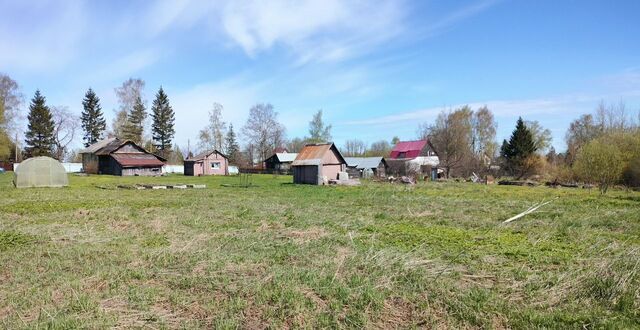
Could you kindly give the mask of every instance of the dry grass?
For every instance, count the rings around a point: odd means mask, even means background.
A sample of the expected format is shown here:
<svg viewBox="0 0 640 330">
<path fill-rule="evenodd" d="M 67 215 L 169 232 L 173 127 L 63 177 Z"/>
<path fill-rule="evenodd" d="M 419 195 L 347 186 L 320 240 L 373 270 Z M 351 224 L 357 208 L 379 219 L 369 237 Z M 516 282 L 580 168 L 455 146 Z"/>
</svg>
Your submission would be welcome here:
<svg viewBox="0 0 640 330">
<path fill-rule="evenodd" d="M 233 183 L 236 178 L 187 178 L 178 176 L 163 178 L 72 177 L 70 189 L 11 189 L 10 175 L 0 176 L 3 197 L 0 207 L 0 328 L 268 328 L 466 328 L 640 328 L 640 238 L 640 194 L 616 190 L 605 196 L 586 190 L 487 186 L 457 183 L 419 184 L 413 187 L 368 182 L 359 187 L 317 187 L 289 185 L 289 177 L 253 176 L 258 188 L 221 188 L 220 183 Z M 201 190 L 139 191 L 95 188 L 147 182 L 166 183 L 205 182 L 209 188 Z M 556 201 L 506 226 L 499 223 L 549 197 Z"/>
</svg>

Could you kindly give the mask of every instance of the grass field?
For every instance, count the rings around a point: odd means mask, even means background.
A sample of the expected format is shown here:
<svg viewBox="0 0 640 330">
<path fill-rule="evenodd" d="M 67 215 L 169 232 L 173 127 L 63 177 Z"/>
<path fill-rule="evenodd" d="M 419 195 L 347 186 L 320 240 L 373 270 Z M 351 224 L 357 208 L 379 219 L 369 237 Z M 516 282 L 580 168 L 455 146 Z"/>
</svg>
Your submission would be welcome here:
<svg viewBox="0 0 640 330">
<path fill-rule="evenodd" d="M 322 187 L 290 185 L 291 177 L 252 176 L 257 188 L 229 188 L 219 184 L 238 182 L 239 178 L 223 177 L 198 178 L 175 176 L 156 178 L 82 177 L 70 176 L 70 187 L 59 189 L 13 189 L 11 173 L 0 176 L 0 328 L 148 327 L 153 328 L 363 328 L 640 328 L 640 193 L 617 190 L 601 197 L 596 190 L 488 186 L 465 183 L 422 183 L 414 186 L 368 183 L 358 187 Z M 206 183 L 207 190 L 128 190 L 115 188 L 118 183 Z M 504 226 L 501 222 L 543 200 L 554 200 L 534 213 Z"/>
</svg>

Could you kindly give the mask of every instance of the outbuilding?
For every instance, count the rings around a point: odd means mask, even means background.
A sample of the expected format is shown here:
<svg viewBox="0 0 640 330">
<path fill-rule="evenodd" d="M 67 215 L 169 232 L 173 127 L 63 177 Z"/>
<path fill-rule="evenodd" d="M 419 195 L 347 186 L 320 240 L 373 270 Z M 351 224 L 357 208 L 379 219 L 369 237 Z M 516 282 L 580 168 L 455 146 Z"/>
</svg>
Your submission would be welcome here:
<svg viewBox="0 0 640 330">
<path fill-rule="evenodd" d="M 213 150 L 196 155 L 197 156 L 190 157 L 184 160 L 184 175 L 189 176 L 216 175 L 229 175 L 229 170 L 228 157 L 217 150 Z"/>
<path fill-rule="evenodd" d="M 291 164 L 296 158 L 298 154 L 297 153 L 279 152 L 273 155 L 264 161 L 265 170 L 276 173 L 277 172 L 288 172 L 291 168 Z"/>
<path fill-rule="evenodd" d="M 325 143 L 321 144 L 307 144 L 298 154 L 292 164 L 294 179 L 294 183 L 299 184 L 308 184 L 321 185 L 327 183 L 328 181 L 338 179 L 339 172 L 344 172 L 346 168 L 346 161 L 339 151 L 333 143 Z"/>
<path fill-rule="evenodd" d="M 107 138 L 96 143 L 80 151 L 82 158 L 84 172 L 90 174 L 107 174 L 121 176 L 154 176 L 162 174 L 162 167 L 165 165 L 166 159 L 151 153 L 129 140 L 121 140 L 117 138 Z"/>
<path fill-rule="evenodd" d="M 30 158 L 22 162 L 16 169 L 14 173 L 14 184 L 17 188 L 36 187 L 59 187 L 68 186 L 68 178 L 65 169 L 59 161 L 49 157 L 42 156 L 38 157 Z"/>
<path fill-rule="evenodd" d="M 371 176 L 382 177 L 386 176 L 387 163 L 383 157 L 344 157 L 347 164 L 347 171 L 350 178 L 365 178 Z"/>
</svg>

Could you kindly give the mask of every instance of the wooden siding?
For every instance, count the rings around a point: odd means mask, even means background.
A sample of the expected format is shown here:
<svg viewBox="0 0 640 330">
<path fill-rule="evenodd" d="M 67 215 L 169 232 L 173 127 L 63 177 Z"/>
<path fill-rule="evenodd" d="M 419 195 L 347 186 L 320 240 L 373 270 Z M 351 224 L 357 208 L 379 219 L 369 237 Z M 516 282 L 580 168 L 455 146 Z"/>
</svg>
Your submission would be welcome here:
<svg viewBox="0 0 640 330">
<path fill-rule="evenodd" d="M 322 176 L 318 174 L 319 166 L 315 165 L 307 165 L 303 166 L 293 166 L 294 179 L 294 183 L 299 184 L 305 184 L 322 185 L 323 183 Z"/>
</svg>

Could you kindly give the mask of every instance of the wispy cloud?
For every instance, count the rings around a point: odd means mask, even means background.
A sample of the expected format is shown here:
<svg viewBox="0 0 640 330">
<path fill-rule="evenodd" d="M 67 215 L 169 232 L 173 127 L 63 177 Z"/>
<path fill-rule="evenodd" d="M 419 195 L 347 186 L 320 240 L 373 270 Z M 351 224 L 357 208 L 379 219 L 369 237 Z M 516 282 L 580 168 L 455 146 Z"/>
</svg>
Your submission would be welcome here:
<svg viewBox="0 0 640 330">
<path fill-rule="evenodd" d="M 98 77 L 102 81 L 109 81 L 115 79 L 119 79 L 133 75 L 146 68 L 151 66 L 159 60 L 161 52 L 154 48 L 147 48 L 145 49 L 140 49 L 116 58 L 108 62 L 108 64 L 100 67 L 100 69 L 95 72 L 91 72 L 91 77 L 86 77 L 87 80 L 96 79 L 93 77 Z"/>
<path fill-rule="evenodd" d="M 76 55 L 87 24 L 87 17 L 83 3 L 79 1 L 40 1 L 35 3 L 20 1 L 7 1 L 0 4 L 0 10 L 3 14 L 0 20 L 0 65 L 19 69 L 36 71 L 54 70 L 70 62 Z"/>
<path fill-rule="evenodd" d="M 223 1 L 212 4 L 205 2 L 187 1 L 160 1 L 153 6 L 146 18 L 147 29 L 152 36 L 173 28 L 190 28 L 198 23 L 225 36 L 232 44 L 241 48 L 248 56 L 253 57 L 275 47 L 282 47 L 294 54 L 298 65 L 314 61 L 338 61 L 365 53 L 403 31 L 404 1 L 379 0 L 375 1 L 306 0 L 298 1 L 280 0 L 260 1 L 256 0 L 242 1 Z"/>
<path fill-rule="evenodd" d="M 368 125 L 375 126 L 396 125 L 400 123 L 419 123 L 427 121 L 432 121 L 440 112 L 461 107 L 467 105 L 474 109 L 476 109 L 486 105 L 494 114 L 497 117 L 504 117 L 550 115 L 578 113 L 581 111 L 589 111 L 601 100 L 612 99 L 616 99 L 622 96 L 636 96 L 637 91 L 632 93 L 614 94 L 599 94 L 595 95 L 585 94 L 569 94 L 556 97 L 533 99 L 509 100 L 498 100 L 478 101 L 414 110 L 383 116 L 360 120 L 346 122 L 342 125 Z"/>
<path fill-rule="evenodd" d="M 479 14 L 502 1 L 500 0 L 482 0 L 457 9 L 449 14 L 444 15 L 438 20 L 430 24 L 426 24 L 424 28 L 421 32 L 423 33 L 423 37 L 428 37 L 440 34 L 451 28 L 460 22 L 468 18 Z"/>
</svg>

